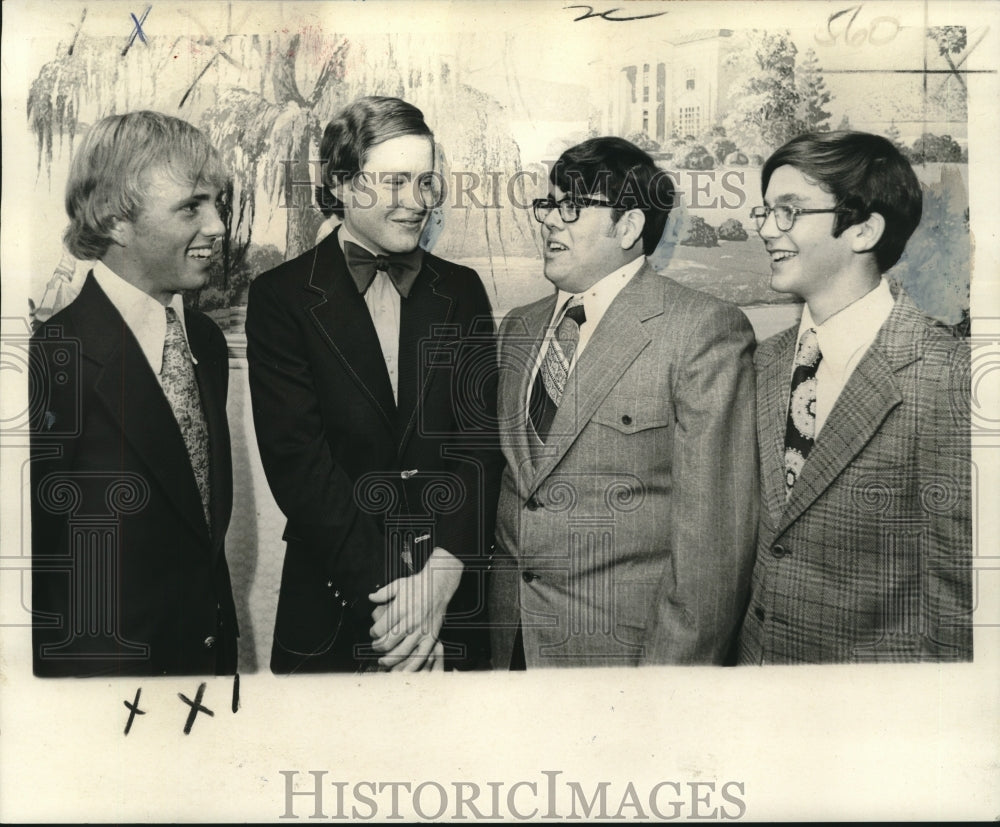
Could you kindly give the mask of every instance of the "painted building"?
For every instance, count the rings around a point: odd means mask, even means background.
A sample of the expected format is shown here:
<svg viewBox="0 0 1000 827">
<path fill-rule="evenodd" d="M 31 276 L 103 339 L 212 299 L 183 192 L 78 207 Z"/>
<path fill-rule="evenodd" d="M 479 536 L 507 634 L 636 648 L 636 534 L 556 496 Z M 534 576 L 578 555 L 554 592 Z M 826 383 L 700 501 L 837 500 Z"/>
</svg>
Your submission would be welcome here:
<svg viewBox="0 0 1000 827">
<path fill-rule="evenodd" d="M 607 78 L 611 92 L 603 126 L 608 131 L 625 136 L 641 131 L 660 144 L 674 133 L 681 137 L 701 134 L 725 115 L 729 91 L 736 78 L 736 73 L 726 65 L 726 57 L 737 48 L 732 29 L 720 29 L 696 32 L 635 45 L 623 54 L 616 55 L 616 65 L 608 63 Z"/>
</svg>

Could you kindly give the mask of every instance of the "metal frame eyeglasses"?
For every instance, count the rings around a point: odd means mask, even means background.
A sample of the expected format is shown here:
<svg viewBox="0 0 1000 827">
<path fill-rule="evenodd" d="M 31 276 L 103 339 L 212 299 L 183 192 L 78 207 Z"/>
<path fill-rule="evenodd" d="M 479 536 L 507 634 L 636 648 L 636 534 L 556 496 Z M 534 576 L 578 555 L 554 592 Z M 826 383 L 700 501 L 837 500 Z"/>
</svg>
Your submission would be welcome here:
<svg viewBox="0 0 1000 827">
<path fill-rule="evenodd" d="M 851 210 L 843 208 L 808 208 L 794 207 L 787 205 L 777 205 L 773 207 L 758 206 L 751 209 L 750 214 L 751 219 L 755 221 L 757 230 L 761 230 L 769 215 L 774 214 L 777 229 L 782 232 L 786 232 L 792 229 L 798 216 L 803 215 L 829 213 L 835 213 L 842 214 L 851 212 Z"/>
<path fill-rule="evenodd" d="M 578 220 L 582 207 L 599 207 L 614 208 L 615 205 L 609 202 L 581 196 L 570 198 L 565 198 L 559 201 L 549 198 L 537 198 L 532 201 L 533 214 L 536 221 L 543 223 L 553 209 L 558 209 L 561 220 L 565 223 L 572 223 Z"/>
</svg>

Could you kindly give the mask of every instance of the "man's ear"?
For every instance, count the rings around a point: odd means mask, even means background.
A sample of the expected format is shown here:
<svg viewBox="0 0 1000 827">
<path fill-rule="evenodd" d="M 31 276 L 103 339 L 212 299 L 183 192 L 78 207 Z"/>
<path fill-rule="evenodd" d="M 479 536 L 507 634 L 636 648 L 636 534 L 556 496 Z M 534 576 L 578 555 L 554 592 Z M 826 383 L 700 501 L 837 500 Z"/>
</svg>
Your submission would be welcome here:
<svg viewBox="0 0 1000 827">
<path fill-rule="evenodd" d="M 112 224 L 109 232 L 109 236 L 113 243 L 121 247 L 127 247 L 131 238 L 132 228 L 132 224 L 128 220 L 118 217 L 112 219 Z"/>
<path fill-rule="evenodd" d="M 642 234 L 645 224 L 645 215 L 640 209 L 632 209 L 625 212 L 616 225 L 616 230 L 622 249 L 630 249 L 636 242 L 641 240 Z"/>
<path fill-rule="evenodd" d="M 852 250 L 858 253 L 871 252 L 882 236 L 885 230 L 885 219 L 880 213 L 872 212 L 866 220 L 850 227 L 849 231 L 852 243 Z"/>
</svg>

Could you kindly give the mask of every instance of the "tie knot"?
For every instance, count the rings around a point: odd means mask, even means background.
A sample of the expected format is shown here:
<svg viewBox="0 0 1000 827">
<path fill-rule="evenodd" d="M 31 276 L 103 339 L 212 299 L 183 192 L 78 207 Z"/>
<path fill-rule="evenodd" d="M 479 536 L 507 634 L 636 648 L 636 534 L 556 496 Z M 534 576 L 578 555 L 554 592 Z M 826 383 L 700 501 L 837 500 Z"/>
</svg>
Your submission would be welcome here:
<svg viewBox="0 0 1000 827">
<path fill-rule="evenodd" d="M 808 328 L 802 335 L 800 339 L 795 361 L 795 366 L 812 366 L 818 363 L 821 357 L 817 333 L 814 328 Z"/>
<path fill-rule="evenodd" d="M 573 297 L 568 301 L 564 316 L 572 320 L 578 325 L 582 325 L 586 320 L 586 316 L 582 297 Z"/>
</svg>

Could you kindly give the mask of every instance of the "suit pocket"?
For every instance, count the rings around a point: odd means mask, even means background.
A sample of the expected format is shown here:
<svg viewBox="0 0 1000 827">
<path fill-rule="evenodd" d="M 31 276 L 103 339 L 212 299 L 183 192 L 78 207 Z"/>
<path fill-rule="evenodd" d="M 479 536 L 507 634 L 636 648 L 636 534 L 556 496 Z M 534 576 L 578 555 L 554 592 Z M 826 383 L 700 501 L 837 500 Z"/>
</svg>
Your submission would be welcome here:
<svg viewBox="0 0 1000 827">
<path fill-rule="evenodd" d="M 673 422 L 673 414 L 668 402 L 660 397 L 649 395 L 631 395 L 618 392 L 611 395 L 598 407 L 592 418 L 595 423 L 611 428 L 620 433 L 628 435 L 655 428 L 669 427 Z"/>
<path fill-rule="evenodd" d="M 330 586 L 322 568 L 303 546 L 290 542 L 287 549 L 283 569 L 274 632 L 274 643 L 288 653 L 307 656 L 323 654 L 331 648 L 346 621 L 344 606 Z"/>
</svg>

